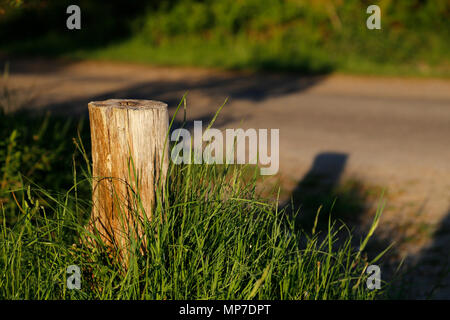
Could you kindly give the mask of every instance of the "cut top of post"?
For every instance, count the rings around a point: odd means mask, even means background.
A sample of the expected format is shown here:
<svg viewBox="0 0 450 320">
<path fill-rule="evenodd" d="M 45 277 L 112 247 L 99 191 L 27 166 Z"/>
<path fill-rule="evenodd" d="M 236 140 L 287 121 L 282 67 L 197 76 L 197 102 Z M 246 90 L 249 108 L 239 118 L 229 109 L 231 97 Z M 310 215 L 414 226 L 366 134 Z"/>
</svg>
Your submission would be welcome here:
<svg viewBox="0 0 450 320">
<path fill-rule="evenodd" d="M 142 109 L 167 109 L 167 104 L 159 101 L 151 100 L 129 99 L 109 99 L 102 101 L 95 101 L 89 102 L 89 106 L 96 107 L 116 108 L 121 109 L 131 109 L 135 110 Z"/>
</svg>

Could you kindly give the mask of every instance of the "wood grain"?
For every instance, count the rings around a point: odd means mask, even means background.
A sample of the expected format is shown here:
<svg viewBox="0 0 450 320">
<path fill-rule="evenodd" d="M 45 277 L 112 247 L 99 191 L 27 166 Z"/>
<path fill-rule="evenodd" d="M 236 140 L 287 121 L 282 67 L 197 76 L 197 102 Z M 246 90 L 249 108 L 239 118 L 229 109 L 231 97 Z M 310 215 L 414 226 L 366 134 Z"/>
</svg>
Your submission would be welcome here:
<svg viewBox="0 0 450 320">
<path fill-rule="evenodd" d="M 142 238 L 142 222 L 146 219 L 152 220 L 157 197 L 156 190 L 159 184 L 163 189 L 168 167 L 168 143 L 166 139 L 168 131 L 168 109 L 165 103 L 149 100 L 121 99 L 108 99 L 110 100 L 92 102 L 88 103 L 92 142 L 93 206 L 90 224 L 91 230 L 96 231 L 107 245 L 115 247 L 122 255 L 129 244 L 128 240 L 132 237 Z"/>
</svg>

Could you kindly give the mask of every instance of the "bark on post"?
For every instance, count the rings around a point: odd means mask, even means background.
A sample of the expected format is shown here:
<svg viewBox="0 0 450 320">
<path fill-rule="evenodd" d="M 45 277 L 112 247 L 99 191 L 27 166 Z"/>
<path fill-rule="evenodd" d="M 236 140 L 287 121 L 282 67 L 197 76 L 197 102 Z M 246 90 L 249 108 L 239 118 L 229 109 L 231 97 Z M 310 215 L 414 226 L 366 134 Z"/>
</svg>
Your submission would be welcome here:
<svg viewBox="0 0 450 320">
<path fill-rule="evenodd" d="M 157 184 L 165 180 L 168 167 L 168 148 L 166 138 L 168 131 L 168 109 L 165 103 L 150 100 L 118 99 L 112 99 L 104 101 L 89 102 L 89 113 L 92 145 L 93 175 L 93 210 L 91 218 L 91 227 L 99 232 L 101 237 L 108 245 L 116 247 L 122 257 L 128 243 L 127 239 L 131 236 L 141 236 L 142 229 L 139 220 L 143 221 L 145 212 L 147 219 L 152 219 L 156 197 Z"/>
</svg>

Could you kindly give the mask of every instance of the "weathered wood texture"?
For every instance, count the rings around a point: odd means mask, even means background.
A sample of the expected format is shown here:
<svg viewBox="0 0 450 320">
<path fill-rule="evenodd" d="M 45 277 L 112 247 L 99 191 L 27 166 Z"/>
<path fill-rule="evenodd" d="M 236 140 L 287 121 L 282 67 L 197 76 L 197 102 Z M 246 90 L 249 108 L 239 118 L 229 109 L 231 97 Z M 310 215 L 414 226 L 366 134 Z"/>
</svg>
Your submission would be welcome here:
<svg viewBox="0 0 450 320">
<path fill-rule="evenodd" d="M 89 103 L 89 112 L 92 146 L 93 174 L 93 209 L 90 224 L 93 230 L 97 230 L 108 245 L 115 246 L 122 252 L 129 236 L 141 236 L 140 224 L 137 219 L 144 219 L 144 214 L 151 220 L 156 198 L 156 188 L 158 183 L 165 180 L 168 167 L 168 150 L 166 138 L 168 131 L 168 109 L 165 103 L 149 100 L 131 100 L 110 99 L 110 100 Z"/>
</svg>

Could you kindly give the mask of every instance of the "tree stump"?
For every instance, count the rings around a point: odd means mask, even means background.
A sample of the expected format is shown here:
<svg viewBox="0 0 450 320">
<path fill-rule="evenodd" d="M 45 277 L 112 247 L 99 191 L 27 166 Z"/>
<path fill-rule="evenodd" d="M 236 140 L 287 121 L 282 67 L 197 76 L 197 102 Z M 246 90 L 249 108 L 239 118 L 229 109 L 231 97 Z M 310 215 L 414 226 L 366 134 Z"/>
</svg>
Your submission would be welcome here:
<svg viewBox="0 0 450 320">
<path fill-rule="evenodd" d="M 157 195 L 157 187 L 162 197 L 169 162 L 168 157 L 168 142 L 166 138 L 168 133 L 168 113 L 167 104 L 161 102 L 149 100 L 119 99 L 112 99 L 104 101 L 89 102 L 89 114 L 92 145 L 93 174 L 93 206 L 90 225 L 92 230 L 99 235 L 107 245 L 116 248 L 123 258 L 131 236 L 141 240 L 143 221 L 152 219 Z"/>
</svg>

